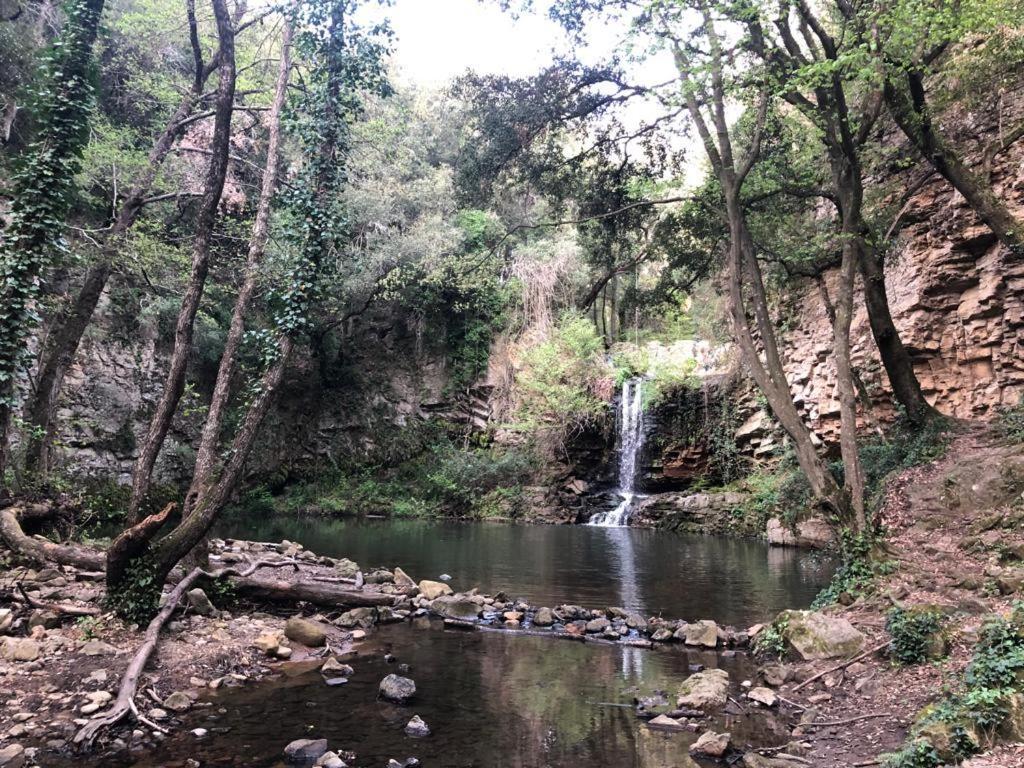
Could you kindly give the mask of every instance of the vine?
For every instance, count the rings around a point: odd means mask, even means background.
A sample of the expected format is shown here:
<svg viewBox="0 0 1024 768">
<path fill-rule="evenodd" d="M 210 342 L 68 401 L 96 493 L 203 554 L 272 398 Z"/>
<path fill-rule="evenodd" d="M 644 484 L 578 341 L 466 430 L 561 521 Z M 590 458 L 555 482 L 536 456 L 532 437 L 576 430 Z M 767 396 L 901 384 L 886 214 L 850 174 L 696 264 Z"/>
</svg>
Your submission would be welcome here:
<svg viewBox="0 0 1024 768">
<path fill-rule="evenodd" d="M 42 272 L 65 248 L 61 234 L 74 192 L 74 181 L 89 134 L 89 120 L 94 100 L 92 52 L 103 8 L 103 0 L 68 0 L 65 6 L 66 21 L 63 33 L 44 57 L 42 64 L 41 86 L 31 93 L 37 133 L 13 175 L 13 197 L 9 222 L 0 239 L 0 402 L 4 423 L 0 425 L 0 433 L 6 429 L 11 407 L 15 405 L 15 381 L 27 344 L 28 337 L 40 319 L 34 308 Z"/>
</svg>

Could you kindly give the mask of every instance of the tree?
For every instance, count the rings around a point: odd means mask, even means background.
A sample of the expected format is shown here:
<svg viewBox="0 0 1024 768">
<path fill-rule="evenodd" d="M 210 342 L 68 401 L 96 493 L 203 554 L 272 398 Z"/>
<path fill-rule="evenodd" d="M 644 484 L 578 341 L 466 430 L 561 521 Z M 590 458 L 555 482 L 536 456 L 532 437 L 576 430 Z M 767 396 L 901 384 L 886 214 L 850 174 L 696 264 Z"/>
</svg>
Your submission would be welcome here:
<svg viewBox="0 0 1024 768">
<path fill-rule="evenodd" d="M 7 455 L 12 414 L 16 401 L 17 377 L 27 340 L 38 319 L 33 308 L 40 276 L 60 251 L 64 219 L 72 201 L 73 183 L 88 136 L 94 91 L 90 75 L 94 45 L 104 5 L 103 0 L 68 0 L 64 29 L 44 61 L 41 87 L 35 94 L 38 132 L 16 172 L 10 220 L 0 239 L 0 490 L 6 485 Z"/>
</svg>

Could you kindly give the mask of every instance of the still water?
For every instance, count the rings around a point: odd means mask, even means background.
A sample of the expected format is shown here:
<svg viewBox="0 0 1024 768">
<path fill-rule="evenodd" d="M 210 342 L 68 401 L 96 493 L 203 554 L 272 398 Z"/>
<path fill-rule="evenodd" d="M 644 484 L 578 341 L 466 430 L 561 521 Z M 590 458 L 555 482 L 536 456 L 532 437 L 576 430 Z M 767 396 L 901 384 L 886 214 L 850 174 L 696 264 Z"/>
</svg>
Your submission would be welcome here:
<svg viewBox="0 0 1024 768">
<path fill-rule="evenodd" d="M 281 766 L 283 746 L 296 737 L 326 738 L 331 748 L 355 750 L 359 768 L 386 768 L 389 759 L 415 756 L 427 768 L 698 768 L 687 752 L 698 734 L 654 732 L 636 718 L 630 706 L 634 696 L 662 688 L 674 694 L 692 664 L 724 667 L 730 672 L 738 698 L 738 683 L 754 671 L 744 657 L 725 659 L 712 652 L 688 652 L 680 648 L 650 651 L 482 631 L 445 630 L 420 624 L 383 627 L 357 655 L 347 659 L 357 671 L 346 686 L 328 687 L 317 672 L 212 695 L 210 708 L 197 712 L 154 753 L 123 764 L 145 768 L 179 768 L 190 758 L 205 766 Z M 705 727 L 729 731 L 736 743 L 765 747 L 784 743 L 790 732 L 769 713 L 751 711 L 706 721 Z M 410 664 L 418 695 L 405 707 L 377 700 L 377 684 L 400 663 Z M 417 713 L 432 729 L 431 735 L 419 740 L 406 736 L 403 727 Z M 207 728 L 211 735 L 197 741 L 188 730 L 195 727 Z M 397 657 L 391 664 L 383 659 L 385 651 Z"/>
<path fill-rule="evenodd" d="M 321 554 L 352 559 L 364 568 L 400 566 L 418 581 L 450 574 L 456 591 L 477 587 L 486 592 L 504 591 L 509 597 L 525 598 L 535 605 L 579 604 L 588 607 L 619 606 L 653 615 L 692 620 L 707 618 L 739 627 L 767 619 L 783 608 L 808 605 L 830 578 L 836 562 L 828 556 L 785 548 L 772 548 L 758 541 L 670 533 L 643 529 L 394 520 L 328 519 L 305 517 L 280 517 L 260 520 L 226 521 L 216 535 L 268 541 L 292 540 Z"/>
</svg>

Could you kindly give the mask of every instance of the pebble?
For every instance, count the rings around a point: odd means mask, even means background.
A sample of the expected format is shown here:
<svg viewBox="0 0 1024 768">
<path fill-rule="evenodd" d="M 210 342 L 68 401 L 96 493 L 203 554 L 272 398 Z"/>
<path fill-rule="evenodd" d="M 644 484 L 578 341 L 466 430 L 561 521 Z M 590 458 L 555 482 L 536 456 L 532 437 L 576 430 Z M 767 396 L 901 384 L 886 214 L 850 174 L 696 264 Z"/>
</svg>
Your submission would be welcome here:
<svg viewBox="0 0 1024 768">
<path fill-rule="evenodd" d="M 405 733 L 411 737 L 418 738 L 426 737 L 430 734 L 430 730 L 427 724 L 421 719 L 419 715 L 415 715 L 407 724 L 404 729 Z"/>
<path fill-rule="evenodd" d="M 205 738 L 208 734 L 208 730 L 203 728 L 196 728 L 190 731 L 192 735 L 197 738 Z"/>
</svg>

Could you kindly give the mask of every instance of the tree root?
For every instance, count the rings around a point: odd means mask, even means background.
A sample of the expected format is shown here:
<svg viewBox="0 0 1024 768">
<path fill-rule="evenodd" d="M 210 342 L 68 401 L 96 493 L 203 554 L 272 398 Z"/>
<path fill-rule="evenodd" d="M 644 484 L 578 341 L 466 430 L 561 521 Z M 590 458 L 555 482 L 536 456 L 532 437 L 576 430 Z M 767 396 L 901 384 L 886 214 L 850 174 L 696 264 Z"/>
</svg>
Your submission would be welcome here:
<svg viewBox="0 0 1024 768">
<path fill-rule="evenodd" d="M 88 748 L 102 730 L 117 723 L 129 714 L 134 715 L 139 722 L 163 730 L 143 718 L 138 711 L 134 699 L 143 671 L 157 646 L 161 630 L 173 614 L 181 599 L 197 580 L 204 576 L 213 579 L 234 575 L 243 579 L 262 567 L 276 568 L 296 564 L 294 560 L 260 560 L 252 563 L 242 571 L 235 568 L 227 568 L 212 572 L 207 572 L 200 568 L 193 568 L 169 593 L 163 606 L 147 627 L 142 645 L 136 652 L 122 678 L 117 698 L 108 712 L 102 716 L 92 720 L 78 731 L 72 742 L 80 748 Z"/>
<path fill-rule="evenodd" d="M 46 516 L 42 505 L 15 505 L 0 510 L 0 537 L 13 552 L 40 562 L 51 562 L 63 565 L 69 565 L 89 571 L 105 570 L 106 558 L 102 551 L 74 544 L 58 544 L 41 537 L 31 537 L 25 534 L 20 522 L 21 519 L 34 519 Z M 57 510 L 50 507 L 51 513 Z"/>
<path fill-rule="evenodd" d="M 82 606 L 65 603 L 49 603 L 43 602 L 29 596 L 19 581 L 17 588 L 23 600 L 31 607 L 44 610 L 48 610 L 61 615 L 78 616 L 95 616 L 101 613 L 100 608 L 93 606 Z"/>
</svg>

